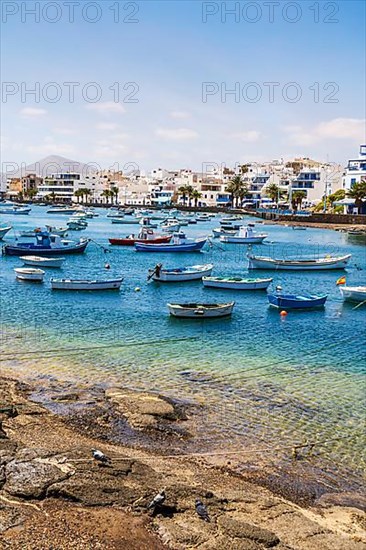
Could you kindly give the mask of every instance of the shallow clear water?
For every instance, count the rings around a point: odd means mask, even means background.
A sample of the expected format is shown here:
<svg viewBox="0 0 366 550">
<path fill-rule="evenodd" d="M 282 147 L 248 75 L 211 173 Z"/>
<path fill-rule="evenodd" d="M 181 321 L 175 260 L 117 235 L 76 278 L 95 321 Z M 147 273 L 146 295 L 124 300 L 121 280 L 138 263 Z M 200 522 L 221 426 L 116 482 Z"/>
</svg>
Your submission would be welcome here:
<svg viewBox="0 0 366 550">
<path fill-rule="evenodd" d="M 282 320 L 278 311 L 269 308 L 265 292 L 237 292 L 204 288 L 200 282 L 180 283 L 174 285 L 146 283 L 147 270 L 159 262 L 171 267 L 213 262 L 215 275 L 245 275 L 247 266 L 245 245 L 222 245 L 216 240 L 207 253 L 179 254 L 147 254 L 135 252 L 133 248 L 108 247 L 108 238 L 138 231 L 138 226 L 113 225 L 106 217 L 106 210 L 99 209 L 99 218 L 90 220 L 86 231 L 68 233 L 73 237 L 87 236 L 110 249 L 108 253 L 92 242 L 85 254 L 66 257 L 62 270 L 47 269 L 44 284 L 35 284 L 16 281 L 13 268 L 22 264 L 17 257 L 0 257 L 1 366 L 22 371 L 32 376 L 44 374 L 85 383 L 122 384 L 131 388 L 153 390 L 184 399 L 192 399 L 207 405 L 200 432 L 199 447 L 203 450 L 250 443 L 258 448 L 286 446 L 315 440 L 325 442 L 320 446 L 334 469 L 343 466 L 357 473 L 364 465 L 362 440 L 365 416 L 365 335 L 366 306 L 344 303 L 335 284 L 343 272 L 251 272 L 251 276 L 274 276 L 274 286 L 280 285 L 286 293 L 307 292 L 329 294 L 326 309 L 321 311 L 291 312 Z M 275 257 L 306 256 L 353 253 L 346 280 L 351 284 L 366 284 L 366 249 L 364 241 L 339 232 L 317 229 L 294 231 L 291 227 L 258 225 L 257 230 L 268 232 L 268 243 L 254 247 L 255 252 Z M 236 300 L 232 319 L 192 321 L 169 318 L 166 306 L 169 301 L 225 301 Z M 121 292 L 51 292 L 49 281 L 50 276 L 107 277 L 121 274 L 125 277 Z M 46 207 L 33 207 L 30 216 L 2 216 L 2 222 L 11 221 L 16 231 L 7 235 L 6 241 L 12 241 L 17 231 L 50 223 L 64 227 L 68 216 L 46 215 Z M 204 235 L 220 223 L 218 218 L 184 228 L 189 235 Z M 110 272 L 103 269 L 106 261 L 112 266 Z"/>
</svg>

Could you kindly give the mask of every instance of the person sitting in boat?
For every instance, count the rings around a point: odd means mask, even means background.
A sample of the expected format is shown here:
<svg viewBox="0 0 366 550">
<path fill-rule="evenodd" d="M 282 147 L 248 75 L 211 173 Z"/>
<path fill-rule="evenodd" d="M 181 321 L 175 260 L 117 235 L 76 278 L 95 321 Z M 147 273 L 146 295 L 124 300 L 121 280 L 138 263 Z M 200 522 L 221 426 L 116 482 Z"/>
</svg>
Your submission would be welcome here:
<svg viewBox="0 0 366 550">
<path fill-rule="evenodd" d="M 155 271 L 154 269 L 156 277 L 160 278 L 160 276 L 162 265 L 161 263 L 160 263 L 155 266 Z"/>
</svg>

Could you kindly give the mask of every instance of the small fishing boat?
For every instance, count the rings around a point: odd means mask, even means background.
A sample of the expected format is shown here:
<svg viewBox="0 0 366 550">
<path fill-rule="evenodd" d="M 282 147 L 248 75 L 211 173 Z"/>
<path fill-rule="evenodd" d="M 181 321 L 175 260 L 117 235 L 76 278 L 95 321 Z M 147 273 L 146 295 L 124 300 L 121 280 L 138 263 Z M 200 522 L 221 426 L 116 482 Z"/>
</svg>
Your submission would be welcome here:
<svg viewBox="0 0 366 550">
<path fill-rule="evenodd" d="M 178 282 L 198 280 L 202 279 L 202 277 L 207 276 L 211 274 L 213 268 L 213 264 L 200 265 L 196 265 L 187 267 L 171 269 L 163 269 L 162 264 L 157 264 L 154 269 L 149 269 L 148 274 L 148 280 L 152 279 L 157 282 Z"/>
<path fill-rule="evenodd" d="M 193 318 L 197 319 L 208 318 L 214 318 L 230 316 L 232 313 L 235 302 L 230 302 L 228 303 L 216 303 L 212 304 L 206 303 L 195 303 L 167 304 L 171 316 L 182 318 Z"/>
<path fill-rule="evenodd" d="M 259 244 L 263 242 L 263 241 L 268 235 L 264 233 L 261 234 L 253 231 L 252 227 L 246 226 L 241 226 L 238 232 L 233 235 L 220 235 L 220 241 L 225 243 L 248 244 Z"/>
<path fill-rule="evenodd" d="M 43 229 L 39 227 L 32 229 L 28 230 L 20 231 L 20 237 L 24 238 L 25 237 L 35 237 L 37 233 L 39 233 L 43 231 L 47 231 L 48 233 L 61 236 L 65 236 L 68 230 L 68 228 L 58 228 L 47 225 Z"/>
<path fill-rule="evenodd" d="M 324 307 L 325 303 L 327 299 L 327 295 L 320 296 L 318 295 L 294 295 L 290 294 L 286 295 L 282 294 L 268 294 L 268 299 L 270 306 L 277 308 L 284 309 L 311 309 Z"/>
<path fill-rule="evenodd" d="M 16 274 L 16 278 L 21 280 L 34 281 L 40 282 L 44 280 L 43 279 L 45 273 L 43 270 L 34 268 L 15 268 L 14 270 Z"/>
<path fill-rule="evenodd" d="M 366 231 L 357 229 L 351 229 L 346 233 L 351 236 L 366 236 Z"/>
<path fill-rule="evenodd" d="M 230 229 L 223 229 L 222 227 L 220 228 L 216 228 L 212 229 L 213 236 L 214 238 L 218 238 L 224 235 L 234 235 L 238 232 L 236 230 Z"/>
<path fill-rule="evenodd" d="M 52 278 L 50 281 L 52 290 L 81 290 L 86 291 L 93 290 L 91 291 L 106 290 L 119 290 L 123 281 L 123 277 L 119 278 L 110 280 L 90 280 L 68 279 L 58 279 Z"/>
<path fill-rule="evenodd" d="M 159 227 L 158 226 L 158 224 L 152 221 L 153 220 L 149 217 L 142 217 L 139 222 L 140 225 L 144 227 L 155 228 Z"/>
<path fill-rule="evenodd" d="M 189 225 L 193 224 L 197 224 L 197 220 L 196 219 L 192 217 L 193 218 L 188 218 L 188 223 Z"/>
<path fill-rule="evenodd" d="M 224 223 L 220 222 L 221 224 L 221 228 L 225 230 L 230 230 L 239 231 L 241 226 L 241 224 L 237 223 Z"/>
<path fill-rule="evenodd" d="M 117 208 L 112 208 L 114 207 L 110 208 L 107 214 L 107 217 L 110 218 L 124 218 L 125 213 Z"/>
<path fill-rule="evenodd" d="M 6 215 L 28 215 L 32 208 L 28 207 L 22 207 L 17 205 L 13 205 L 11 206 L 6 206 L 0 207 L 0 213 Z"/>
<path fill-rule="evenodd" d="M 183 232 L 179 232 L 174 234 L 170 242 L 161 244 L 143 243 L 135 242 L 135 250 L 143 252 L 191 252 L 200 251 L 203 247 L 207 241 L 207 238 L 196 239 L 188 238 L 186 236 Z"/>
<path fill-rule="evenodd" d="M 83 220 L 73 219 L 75 220 L 70 219 L 67 223 L 68 228 L 69 230 L 78 231 L 85 230 L 87 227 L 87 222 Z"/>
<path fill-rule="evenodd" d="M 54 206 L 47 210 L 48 215 L 49 214 L 67 214 L 69 215 L 79 211 L 79 209 L 75 207 L 59 206 Z"/>
<path fill-rule="evenodd" d="M 328 256 L 323 258 L 315 259 L 287 260 L 268 258 L 270 257 L 261 257 L 249 254 L 248 253 L 249 264 L 248 269 L 294 270 L 298 271 L 311 270 L 322 270 L 345 269 L 351 257 L 351 254 L 337 257 Z"/>
<path fill-rule="evenodd" d="M 196 216 L 196 220 L 201 222 L 210 221 L 210 215 L 206 213 L 201 213 Z"/>
<path fill-rule="evenodd" d="M 80 239 L 78 242 L 70 240 L 61 239 L 61 237 L 56 235 L 51 235 L 46 232 L 40 232 L 35 237 L 35 243 L 27 243 L 5 244 L 2 248 L 4 254 L 16 256 L 30 255 L 35 252 L 39 255 L 58 255 L 80 253 L 84 252 L 89 242 L 89 239 Z"/>
<path fill-rule="evenodd" d="M 124 218 L 126 217 L 110 217 L 112 224 L 123 224 L 127 225 L 138 224 L 140 220 L 134 217 Z"/>
<path fill-rule="evenodd" d="M 160 224 L 161 227 L 163 232 L 170 232 L 172 233 L 180 230 L 180 222 L 176 219 L 172 218 L 168 218 Z"/>
<path fill-rule="evenodd" d="M 1 227 L 0 228 L 0 240 L 2 240 L 5 236 L 12 228 L 12 226 L 5 226 Z"/>
<path fill-rule="evenodd" d="M 256 278 L 258 279 L 252 278 L 226 277 L 203 277 L 202 280 L 204 286 L 207 287 L 224 289 L 237 290 L 266 290 L 270 284 L 274 280 L 271 278 Z"/>
<path fill-rule="evenodd" d="M 99 216 L 99 214 L 95 212 L 92 208 L 85 208 L 84 212 L 86 217 L 87 218 L 91 219 Z"/>
<path fill-rule="evenodd" d="M 154 233 L 153 229 L 149 229 L 142 227 L 138 235 L 132 234 L 124 238 L 109 238 L 109 242 L 111 245 L 128 246 L 133 246 L 136 242 L 143 243 L 153 243 L 157 244 L 166 243 L 170 242 L 172 235 L 161 235 Z"/>
<path fill-rule="evenodd" d="M 295 230 L 305 230 L 308 229 L 304 226 L 293 226 L 292 229 Z"/>
<path fill-rule="evenodd" d="M 339 286 L 340 290 L 344 300 L 354 302 L 366 302 L 366 286 Z"/>
<path fill-rule="evenodd" d="M 64 260 L 64 258 L 60 257 L 50 258 L 38 256 L 33 256 L 21 256 L 20 258 L 25 265 L 29 265 L 42 267 L 59 268 L 61 267 Z"/>
<path fill-rule="evenodd" d="M 223 217 L 219 223 L 224 225 L 230 223 L 241 221 L 243 219 L 239 216 L 226 216 L 228 217 Z"/>
</svg>

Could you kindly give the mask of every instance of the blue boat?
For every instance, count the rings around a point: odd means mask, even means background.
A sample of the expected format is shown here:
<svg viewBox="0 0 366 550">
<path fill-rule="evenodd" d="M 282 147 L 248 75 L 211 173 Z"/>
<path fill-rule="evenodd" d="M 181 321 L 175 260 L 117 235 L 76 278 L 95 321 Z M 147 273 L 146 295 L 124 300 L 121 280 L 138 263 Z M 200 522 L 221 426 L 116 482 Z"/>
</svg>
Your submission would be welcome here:
<svg viewBox="0 0 366 550">
<path fill-rule="evenodd" d="M 80 253 L 84 252 L 89 242 L 89 239 L 80 239 L 78 242 L 69 240 L 63 239 L 58 235 L 52 235 L 47 232 L 40 232 L 35 234 L 35 243 L 25 243 L 7 244 L 2 247 L 3 253 L 7 255 L 18 256 L 29 255 L 35 253 L 48 256 L 69 254 Z"/>
<path fill-rule="evenodd" d="M 143 252 L 191 252 L 200 251 L 203 247 L 207 241 L 207 238 L 195 239 L 185 237 L 187 236 L 182 232 L 178 232 L 173 234 L 172 240 L 168 243 L 155 244 L 153 243 L 143 243 L 135 242 L 135 250 Z"/>
<path fill-rule="evenodd" d="M 327 295 L 321 296 L 315 295 L 311 295 L 273 294 L 268 294 L 268 298 L 270 306 L 283 309 L 309 309 L 325 307 L 324 306 L 327 299 Z"/>
</svg>

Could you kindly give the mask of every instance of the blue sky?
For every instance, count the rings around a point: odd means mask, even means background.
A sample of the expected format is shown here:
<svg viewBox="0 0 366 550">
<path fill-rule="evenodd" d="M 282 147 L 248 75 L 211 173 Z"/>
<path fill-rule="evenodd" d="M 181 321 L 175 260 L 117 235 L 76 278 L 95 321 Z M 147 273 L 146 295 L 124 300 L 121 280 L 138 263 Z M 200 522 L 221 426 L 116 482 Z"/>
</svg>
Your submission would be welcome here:
<svg viewBox="0 0 366 550">
<path fill-rule="evenodd" d="M 301 0 L 297 2 L 272 1 L 273 19 L 267 2 L 203 2 L 195 1 L 91 2 L 79 0 L 74 7 L 74 20 L 70 22 L 70 6 L 65 2 L 2 2 L 1 70 L 3 84 L 1 110 L 2 162 L 32 162 L 50 154 L 58 154 L 86 162 L 96 162 L 105 167 L 133 162 L 145 169 L 160 166 L 171 168 L 188 167 L 199 169 L 204 162 L 231 164 L 302 155 L 342 163 L 357 153 L 359 143 L 365 140 L 365 5 L 362 1 L 320 2 Z M 74 102 L 70 102 L 69 88 L 64 82 L 76 82 Z M 39 20 L 25 10 L 37 9 L 39 3 Z M 269 98 L 270 82 L 275 83 L 273 101 Z M 25 92 L 38 86 L 37 97 Z M 203 102 L 202 90 L 211 90 Z M 236 16 L 225 12 L 236 7 Z M 225 90 L 236 90 L 236 94 L 225 94 Z M 57 92 L 61 98 L 52 101 Z"/>
</svg>

